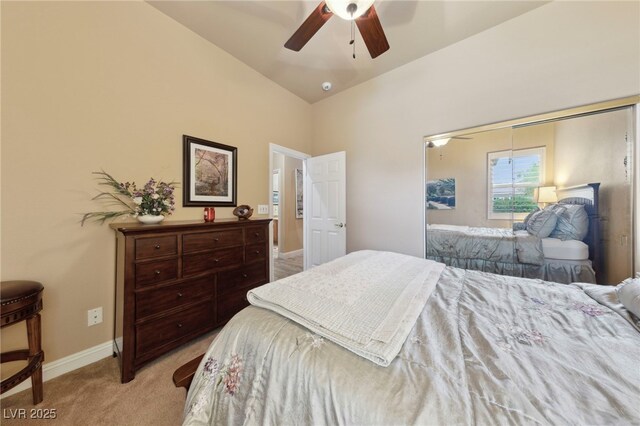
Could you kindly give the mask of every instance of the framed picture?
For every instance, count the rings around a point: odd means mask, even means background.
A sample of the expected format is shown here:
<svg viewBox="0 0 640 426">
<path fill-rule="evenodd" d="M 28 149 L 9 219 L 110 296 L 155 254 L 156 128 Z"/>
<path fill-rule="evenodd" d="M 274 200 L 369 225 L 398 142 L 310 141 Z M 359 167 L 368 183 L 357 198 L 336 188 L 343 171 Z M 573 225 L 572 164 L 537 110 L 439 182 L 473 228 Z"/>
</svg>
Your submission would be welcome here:
<svg viewBox="0 0 640 426">
<path fill-rule="evenodd" d="M 303 218 L 303 171 L 300 169 L 295 169 L 295 186 L 296 202 L 295 206 L 296 210 L 295 213 L 297 219 Z"/>
<path fill-rule="evenodd" d="M 455 187 L 455 178 L 446 178 L 444 179 L 440 179 L 428 181 L 426 187 L 426 208 L 429 210 L 448 210 L 455 209 L 456 204 Z"/>
<path fill-rule="evenodd" d="M 237 148 L 230 146 L 189 136 L 183 134 L 183 207 L 218 207 L 229 206 L 233 207 L 237 205 Z"/>
</svg>

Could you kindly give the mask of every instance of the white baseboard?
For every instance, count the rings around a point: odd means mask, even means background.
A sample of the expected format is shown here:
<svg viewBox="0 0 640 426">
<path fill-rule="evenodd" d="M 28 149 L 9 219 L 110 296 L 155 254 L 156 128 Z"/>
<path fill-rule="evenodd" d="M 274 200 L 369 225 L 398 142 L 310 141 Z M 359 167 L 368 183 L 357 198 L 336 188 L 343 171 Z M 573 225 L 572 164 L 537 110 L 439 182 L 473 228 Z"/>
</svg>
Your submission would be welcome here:
<svg viewBox="0 0 640 426">
<path fill-rule="evenodd" d="M 43 365 L 43 381 L 45 382 L 61 375 L 93 363 L 105 358 L 113 355 L 113 342 L 109 341 L 57 360 Z M 31 388 L 31 379 L 28 379 L 0 396 L 4 398 L 24 390 Z"/>
<path fill-rule="evenodd" d="M 278 257 L 285 259 L 289 259 L 294 257 L 302 255 L 304 250 L 302 249 L 298 249 L 300 250 L 296 250 L 288 252 L 278 252 Z"/>
</svg>

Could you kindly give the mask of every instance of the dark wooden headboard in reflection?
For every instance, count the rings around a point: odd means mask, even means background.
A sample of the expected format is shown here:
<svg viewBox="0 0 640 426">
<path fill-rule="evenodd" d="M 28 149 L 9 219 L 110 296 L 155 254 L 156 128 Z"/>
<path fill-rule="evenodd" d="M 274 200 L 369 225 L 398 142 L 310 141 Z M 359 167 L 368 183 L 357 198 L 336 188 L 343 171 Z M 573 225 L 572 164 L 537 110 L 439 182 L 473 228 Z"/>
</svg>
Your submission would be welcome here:
<svg viewBox="0 0 640 426">
<path fill-rule="evenodd" d="M 603 271 L 601 246 L 600 225 L 600 219 L 598 207 L 599 196 L 598 195 L 600 183 L 591 183 L 587 184 L 557 189 L 558 204 L 573 204 L 584 205 L 589 218 L 589 228 L 588 233 L 584 241 L 589 246 L 589 258 L 592 262 L 592 266 L 596 274 L 596 280 L 600 283 Z"/>
</svg>

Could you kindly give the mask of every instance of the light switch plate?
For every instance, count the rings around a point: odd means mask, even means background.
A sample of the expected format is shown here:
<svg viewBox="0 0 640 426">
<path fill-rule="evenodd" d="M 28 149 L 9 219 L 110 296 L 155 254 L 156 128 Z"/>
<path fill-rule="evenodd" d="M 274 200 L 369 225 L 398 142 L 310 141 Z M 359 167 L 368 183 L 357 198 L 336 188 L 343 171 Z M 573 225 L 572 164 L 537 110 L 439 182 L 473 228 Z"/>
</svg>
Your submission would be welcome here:
<svg viewBox="0 0 640 426">
<path fill-rule="evenodd" d="M 269 206 L 267 205 L 258 205 L 258 214 L 268 214 L 269 212 Z"/>
</svg>

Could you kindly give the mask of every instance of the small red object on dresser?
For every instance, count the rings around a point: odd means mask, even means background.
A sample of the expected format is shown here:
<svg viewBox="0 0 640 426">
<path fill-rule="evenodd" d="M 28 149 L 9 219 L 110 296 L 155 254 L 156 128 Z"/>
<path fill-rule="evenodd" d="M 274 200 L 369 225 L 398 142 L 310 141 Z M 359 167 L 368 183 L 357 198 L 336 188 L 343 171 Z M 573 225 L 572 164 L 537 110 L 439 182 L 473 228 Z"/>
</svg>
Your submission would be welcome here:
<svg viewBox="0 0 640 426">
<path fill-rule="evenodd" d="M 215 209 L 212 207 L 205 207 L 204 210 L 204 221 L 207 222 L 213 222 L 215 219 Z"/>
</svg>

